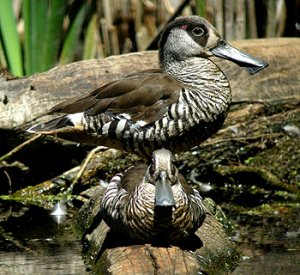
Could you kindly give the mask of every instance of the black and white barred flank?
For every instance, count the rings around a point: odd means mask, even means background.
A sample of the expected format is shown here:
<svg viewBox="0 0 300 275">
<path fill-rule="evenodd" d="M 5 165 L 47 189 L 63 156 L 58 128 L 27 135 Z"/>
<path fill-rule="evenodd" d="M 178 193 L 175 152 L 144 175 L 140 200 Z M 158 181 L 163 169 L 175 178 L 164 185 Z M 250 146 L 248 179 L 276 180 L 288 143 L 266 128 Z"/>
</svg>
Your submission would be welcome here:
<svg viewBox="0 0 300 275">
<path fill-rule="evenodd" d="M 229 109 L 229 104 L 231 100 L 230 88 L 224 75 L 219 71 L 212 76 L 207 76 L 206 81 L 214 84 L 205 88 L 199 82 L 199 87 L 196 79 L 204 76 L 201 73 L 201 63 L 198 68 L 194 63 L 191 70 L 195 73 L 186 80 L 181 72 L 178 78 L 185 87 L 179 90 L 178 101 L 168 106 L 164 115 L 159 120 L 149 123 L 142 120 L 133 121 L 130 114 L 124 113 L 115 115 L 108 113 L 103 113 L 95 115 L 91 115 L 87 112 L 71 114 L 64 117 L 64 124 L 80 129 L 85 133 L 83 142 L 93 144 L 116 148 L 136 153 L 143 156 L 150 156 L 153 150 L 164 147 L 174 152 L 178 152 L 186 150 L 201 143 L 215 133 L 221 127 Z M 179 72 L 186 71 L 190 65 L 183 62 Z M 57 127 L 49 122 L 43 131 Z M 77 136 L 80 142 L 80 130 Z M 59 129 L 56 134 L 60 136 Z M 63 132 L 64 136 L 69 133 Z M 172 71 L 174 76 L 176 71 Z M 57 119 L 53 121 L 57 124 Z"/>
</svg>

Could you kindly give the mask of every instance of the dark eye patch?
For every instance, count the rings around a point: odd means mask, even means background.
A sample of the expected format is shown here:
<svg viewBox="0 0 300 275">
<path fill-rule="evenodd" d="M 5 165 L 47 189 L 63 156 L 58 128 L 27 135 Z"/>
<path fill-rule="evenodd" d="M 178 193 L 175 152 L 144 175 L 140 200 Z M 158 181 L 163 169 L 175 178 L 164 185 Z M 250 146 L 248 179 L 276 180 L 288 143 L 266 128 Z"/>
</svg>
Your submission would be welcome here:
<svg viewBox="0 0 300 275">
<path fill-rule="evenodd" d="M 161 36 L 161 38 L 159 44 L 160 47 L 163 48 L 172 29 L 174 29 L 178 28 L 186 31 L 192 38 L 194 40 L 200 45 L 203 47 L 206 45 L 208 38 L 208 32 L 209 26 L 206 21 L 200 18 L 189 18 L 184 17 L 177 19 L 168 24 L 165 29 Z M 192 31 L 197 27 L 202 28 L 204 32 L 202 35 L 198 36 L 192 33 Z"/>
<path fill-rule="evenodd" d="M 196 42 L 203 47 L 205 47 L 206 44 L 208 39 L 208 31 L 207 27 L 203 24 L 192 24 L 188 27 L 187 31 L 189 34 L 193 39 Z"/>
<path fill-rule="evenodd" d="M 200 27 L 195 27 L 191 32 L 196 36 L 200 36 L 204 34 L 204 29 Z"/>
</svg>

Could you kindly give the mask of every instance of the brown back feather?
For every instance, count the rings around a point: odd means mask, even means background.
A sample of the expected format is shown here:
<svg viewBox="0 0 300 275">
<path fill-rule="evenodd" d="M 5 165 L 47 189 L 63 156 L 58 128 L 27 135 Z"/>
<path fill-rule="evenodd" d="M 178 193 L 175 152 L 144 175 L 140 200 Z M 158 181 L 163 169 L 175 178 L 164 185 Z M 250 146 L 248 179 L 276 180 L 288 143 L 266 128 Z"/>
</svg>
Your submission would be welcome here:
<svg viewBox="0 0 300 275">
<path fill-rule="evenodd" d="M 91 93 L 83 97 L 75 97 L 57 105 L 49 111 L 51 112 L 72 113 L 87 111 L 91 116 L 103 113 L 107 113 L 117 115 L 121 113 L 126 113 L 131 115 L 131 120 L 135 121 L 139 120 L 143 120 L 148 123 L 153 122 L 162 117 L 162 116 L 170 105 L 177 101 L 179 97 L 179 92 L 181 88 L 180 84 L 169 75 L 158 70 L 149 70 L 130 75 L 119 80 L 107 84 L 95 90 Z"/>
<path fill-rule="evenodd" d="M 178 174 L 178 177 L 180 182 L 182 186 L 182 187 L 187 195 L 192 195 L 194 193 L 193 189 L 186 181 L 183 175 L 182 174 Z"/>
<path fill-rule="evenodd" d="M 124 189 L 130 194 L 134 193 L 134 191 L 137 186 L 142 183 L 144 177 L 147 170 L 147 165 L 145 164 L 141 164 L 141 165 L 134 167 L 130 167 L 130 168 L 126 170 L 122 179 L 122 183 L 121 184 Z"/>
</svg>

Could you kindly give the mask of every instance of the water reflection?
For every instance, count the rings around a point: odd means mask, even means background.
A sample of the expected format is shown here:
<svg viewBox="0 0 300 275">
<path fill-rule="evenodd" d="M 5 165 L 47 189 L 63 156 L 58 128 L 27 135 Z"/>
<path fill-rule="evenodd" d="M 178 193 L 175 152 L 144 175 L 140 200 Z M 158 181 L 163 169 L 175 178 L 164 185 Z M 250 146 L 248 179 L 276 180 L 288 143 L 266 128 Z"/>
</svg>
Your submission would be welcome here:
<svg viewBox="0 0 300 275">
<path fill-rule="evenodd" d="M 79 244 L 66 245 L 63 249 L 55 244 L 55 240 L 50 244 L 38 244 L 40 247 L 34 253 L 30 252 L 0 252 L 0 264 L 1 274 L 12 274 L 16 275 L 33 274 L 87 274 L 80 255 L 80 249 L 81 249 Z"/>
<path fill-rule="evenodd" d="M 18 204 L 5 205 L 0 201 L 0 274 L 28 275 L 35 274 L 75 275 L 88 274 L 81 255 L 82 245 L 73 232 L 71 223 L 72 213 L 68 213 L 68 219 L 59 225 L 53 218 L 49 211 L 36 207 L 29 207 Z M 245 216 L 240 214 L 229 217 L 238 224 L 232 239 L 236 242 L 245 258 L 232 274 L 236 275 L 261 274 L 267 275 L 276 274 L 283 274 L 287 275 L 300 274 L 300 208 L 296 208 L 292 211 L 284 212 L 284 215 L 272 215 L 272 217 L 251 218 L 249 215 Z M 58 208 L 56 214 L 66 214 L 64 209 Z"/>
<path fill-rule="evenodd" d="M 14 204 L 11 208 L 10 215 L 0 221 L 0 266 L 1 274 L 58 274 L 88 274 L 84 265 L 81 254 L 81 244 L 74 235 L 70 219 L 58 225 L 52 218 L 49 211 L 36 207 L 25 207 L 21 205 Z M 5 212 L 6 207 L 2 204 L 0 207 L 2 213 Z"/>
<path fill-rule="evenodd" d="M 255 256 L 244 260 L 240 264 L 232 274 L 235 275 L 247 275 L 260 274 L 269 275 L 273 274 L 290 275 L 296 275 L 300 274 L 300 250 L 296 251 L 276 252 L 270 252 L 263 255 Z"/>
<path fill-rule="evenodd" d="M 282 213 L 279 211 L 271 212 L 271 214 L 259 215 L 245 215 L 241 214 L 235 217 L 236 222 L 239 224 L 232 238 L 238 245 L 243 255 L 246 256 L 233 273 L 235 275 L 243 275 L 262 274 L 266 275 L 281 274 L 287 275 L 300 274 L 300 207 L 296 205 L 292 207 L 281 205 L 279 209 L 281 209 Z"/>
</svg>

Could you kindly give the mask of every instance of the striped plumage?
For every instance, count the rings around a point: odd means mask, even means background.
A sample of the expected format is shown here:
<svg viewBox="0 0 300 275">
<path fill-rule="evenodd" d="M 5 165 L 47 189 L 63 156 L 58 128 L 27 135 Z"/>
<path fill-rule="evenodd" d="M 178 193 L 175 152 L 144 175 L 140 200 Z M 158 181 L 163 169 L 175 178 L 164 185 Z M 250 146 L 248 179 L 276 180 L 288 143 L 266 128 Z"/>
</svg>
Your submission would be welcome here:
<svg viewBox="0 0 300 275">
<path fill-rule="evenodd" d="M 183 176 L 179 174 L 173 163 L 173 157 L 170 151 L 163 149 L 153 151 L 153 157 L 152 162 L 149 167 L 145 165 L 130 168 L 124 174 L 118 174 L 114 176 L 109 184 L 102 201 L 102 206 L 101 210 L 103 218 L 113 231 L 122 234 L 126 237 L 136 241 L 153 242 L 177 243 L 191 236 L 201 225 L 205 217 L 206 209 L 202 203 L 202 199 L 197 190 L 190 187 L 186 182 Z M 157 189 L 164 177 L 166 181 L 166 188 L 171 187 L 171 193 L 161 189 L 157 193 Z"/>
<path fill-rule="evenodd" d="M 227 44 L 220 36 L 216 29 L 204 19 L 197 16 L 179 17 L 166 26 L 162 34 L 159 47 L 159 55 L 160 69 L 144 71 L 132 74 L 121 79 L 107 84 L 85 96 L 72 99 L 55 106 L 50 112 L 66 113 L 66 115 L 41 125 L 33 126 L 28 132 L 40 132 L 46 134 L 54 134 L 64 139 L 121 149 L 141 155 L 150 156 L 153 150 L 164 147 L 175 152 L 184 151 L 202 142 L 215 133 L 221 127 L 228 112 L 231 99 L 231 93 L 228 81 L 223 73 L 209 57 L 215 55 L 235 62 L 253 74 L 267 66 L 265 62 L 254 58 L 241 52 Z"/>
</svg>

